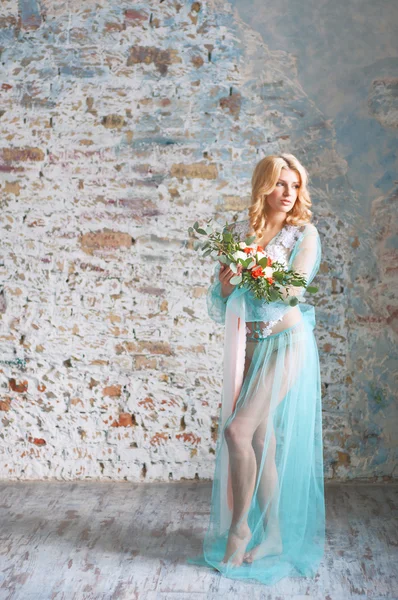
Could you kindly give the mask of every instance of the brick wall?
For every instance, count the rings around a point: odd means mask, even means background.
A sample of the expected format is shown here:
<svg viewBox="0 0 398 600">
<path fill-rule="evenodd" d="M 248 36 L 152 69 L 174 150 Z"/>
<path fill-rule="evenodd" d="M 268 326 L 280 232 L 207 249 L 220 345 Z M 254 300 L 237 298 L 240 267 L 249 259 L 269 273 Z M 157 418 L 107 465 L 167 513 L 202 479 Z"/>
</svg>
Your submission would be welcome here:
<svg viewBox="0 0 398 600">
<path fill-rule="evenodd" d="M 67 11 L 63 2 L 3 1 L 0 16 L 0 45 L 3 73 L 0 100 L 1 243 L 0 284 L 0 416 L 2 423 L 0 477 L 7 479 L 59 479 L 172 480 L 212 477 L 220 400 L 223 329 L 208 319 L 205 300 L 211 264 L 198 258 L 186 233 L 193 220 L 214 217 L 218 222 L 245 217 L 250 195 L 250 177 L 255 164 L 263 155 L 281 151 L 294 152 L 309 169 L 316 221 L 322 236 L 324 256 L 317 282 L 323 288 L 317 299 L 317 334 L 322 368 L 324 415 L 325 475 L 334 479 L 388 474 L 390 447 L 383 469 L 376 472 L 351 442 L 353 435 L 350 403 L 355 367 L 350 361 L 347 309 L 348 271 L 357 249 L 355 228 L 337 215 L 333 199 L 351 201 L 355 197 L 347 184 L 346 164 L 336 152 L 334 128 L 308 98 L 298 79 L 294 57 L 282 51 L 274 52 L 222 2 L 150 2 L 69 1 Z"/>
</svg>

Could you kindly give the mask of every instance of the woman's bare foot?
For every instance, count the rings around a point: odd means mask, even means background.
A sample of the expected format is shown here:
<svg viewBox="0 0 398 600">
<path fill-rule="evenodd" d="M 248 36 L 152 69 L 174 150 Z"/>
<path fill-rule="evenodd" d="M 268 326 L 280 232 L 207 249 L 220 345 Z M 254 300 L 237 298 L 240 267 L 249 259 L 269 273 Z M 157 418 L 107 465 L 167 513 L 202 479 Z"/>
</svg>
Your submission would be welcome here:
<svg viewBox="0 0 398 600">
<path fill-rule="evenodd" d="M 258 545 L 248 552 L 244 553 L 243 562 L 250 563 L 267 555 L 274 555 L 281 554 L 283 548 L 282 543 L 281 537 L 279 531 L 271 534 L 265 541 Z"/>
<path fill-rule="evenodd" d="M 238 527 L 232 525 L 229 532 L 226 550 L 222 563 L 227 563 L 232 555 L 234 555 L 233 559 L 230 562 L 231 565 L 237 566 L 241 565 L 246 548 L 251 538 L 251 530 L 247 523 L 246 524 L 242 524 Z"/>
</svg>

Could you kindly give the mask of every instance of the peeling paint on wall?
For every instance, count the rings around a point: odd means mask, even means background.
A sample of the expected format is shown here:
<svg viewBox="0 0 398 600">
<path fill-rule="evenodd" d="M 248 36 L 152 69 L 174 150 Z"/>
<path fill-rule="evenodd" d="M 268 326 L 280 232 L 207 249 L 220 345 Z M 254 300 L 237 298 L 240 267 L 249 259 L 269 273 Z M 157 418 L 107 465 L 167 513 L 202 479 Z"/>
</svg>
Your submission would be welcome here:
<svg viewBox="0 0 398 600">
<path fill-rule="evenodd" d="M 17 479 L 46 478 L 73 479 L 152 480 L 212 478 L 220 401 L 223 330 L 207 317 L 205 296 L 210 277 L 208 261 L 198 259 L 186 232 L 193 219 L 215 218 L 221 223 L 247 213 L 252 169 L 262 155 L 283 151 L 294 152 L 309 170 L 316 223 L 322 236 L 323 258 L 318 280 L 316 337 L 321 355 L 326 477 L 338 479 L 392 475 L 393 469 L 393 389 L 390 378 L 392 337 L 379 326 L 394 322 L 393 302 L 385 304 L 393 237 L 389 217 L 390 195 L 375 199 L 373 220 L 380 230 L 374 250 L 386 268 L 377 283 L 354 267 L 366 256 L 355 218 L 361 201 L 350 185 L 347 161 L 338 153 L 334 123 L 314 105 L 299 81 L 295 57 L 285 51 L 274 51 L 224 2 L 130 4 L 126 2 L 70 1 L 68 7 L 45 0 L 39 2 L 7 2 L 1 6 L 0 47 L 5 73 L 0 99 L 1 244 L 0 357 L 1 478 Z M 351 323 L 364 321 L 371 335 L 363 337 Z M 374 360 L 375 343 L 386 353 L 384 361 Z M 369 321 L 368 303 L 374 303 L 376 320 Z M 352 207 L 351 216 L 338 210 L 342 204 Z"/>
</svg>

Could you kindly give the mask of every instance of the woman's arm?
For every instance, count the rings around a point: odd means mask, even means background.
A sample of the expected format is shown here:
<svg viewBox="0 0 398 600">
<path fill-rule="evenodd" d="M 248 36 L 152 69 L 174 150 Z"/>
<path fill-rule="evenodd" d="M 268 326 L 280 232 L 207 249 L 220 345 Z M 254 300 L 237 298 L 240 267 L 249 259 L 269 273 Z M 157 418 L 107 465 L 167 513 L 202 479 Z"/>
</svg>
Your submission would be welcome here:
<svg viewBox="0 0 398 600">
<path fill-rule="evenodd" d="M 296 243 L 289 260 L 289 268 L 299 273 L 305 277 L 307 286 L 311 283 L 319 269 L 321 258 L 321 246 L 319 234 L 316 227 L 309 222 L 305 227 L 302 234 Z M 304 299 L 305 288 L 291 285 L 286 288 L 281 290 L 283 297 L 283 301 L 288 303 L 290 298 L 295 297 Z"/>
</svg>

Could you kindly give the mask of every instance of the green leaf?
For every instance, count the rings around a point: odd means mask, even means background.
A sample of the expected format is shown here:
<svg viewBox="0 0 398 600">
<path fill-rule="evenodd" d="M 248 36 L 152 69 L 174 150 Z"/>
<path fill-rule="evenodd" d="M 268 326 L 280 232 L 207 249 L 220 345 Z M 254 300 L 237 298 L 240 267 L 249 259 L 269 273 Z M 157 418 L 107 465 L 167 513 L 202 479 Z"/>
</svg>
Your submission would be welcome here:
<svg viewBox="0 0 398 600">
<path fill-rule="evenodd" d="M 303 285 L 302 281 L 300 281 L 296 279 L 292 279 L 290 282 L 290 284 L 297 287 L 301 287 Z"/>
<path fill-rule="evenodd" d="M 193 227 L 190 226 L 188 229 L 189 234 L 192 234 L 194 231 Z"/>
<path fill-rule="evenodd" d="M 202 256 L 205 257 L 209 255 L 210 253 L 211 255 L 212 249 L 207 249 L 203 254 Z"/>
<path fill-rule="evenodd" d="M 317 292 L 319 288 L 316 286 L 309 286 L 306 288 L 308 292 L 312 294 Z"/>
<path fill-rule="evenodd" d="M 197 229 L 199 226 L 199 225 L 198 221 L 196 221 L 193 226 L 193 227 L 196 231 Z"/>
<path fill-rule="evenodd" d="M 276 301 L 280 299 L 280 297 L 276 289 L 271 287 L 269 289 L 269 296 L 271 301 Z"/>
<path fill-rule="evenodd" d="M 228 241 L 226 242 L 232 241 L 233 238 L 231 234 L 232 233 L 226 232 L 224 234 L 223 232 L 223 237 L 224 241 Z"/>
<path fill-rule="evenodd" d="M 228 262 L 228 258 L 224 255 L 220 255 L 219 254 L 218 259 L 221 263 L 226 264 Z"/>
<path fill-rule="evenodd" d="M 296 306 L 298 303 L 298 299 L 295 297 L 294 297 L 289 300 L 290 307 L 291 306 Z"/>
<path fill-rule="evenodd" d="M 201 228 L 198 228 L 196 229 L 197 233 L 204 235 L 208 235 L 207 234 L 205 230 Z"/>
<path fill-rule="evenodd" d="M 277 281 L 279 282 L 283 280 L 283 273 L 282 273 L 278 271 L 274 271 L 273 274 L 273 278 Z"/>
<path fill-rule="evenodd" d="M 240 275 L 236 275 L 232 277 L 229 282 L 230 282 L 231 285 L 236 285 L 242 282 L 242 276 Z"/>
<path fill-rule="evenodd" d="M 229 265 L 231 270 L 235 273 L 237 273 L 237 267 L 236 263 L 232 263 Z"/>
<path fill-rule="evenodd" d="M 250 263 L 251 263 L 252 259 L 251 257 L 250 257 L 246 259 L 241 262 L 241 263 L 245 269 L 247 268 Z"/>
<path fill-rule="evenodd" d="M 247 246 L 251 245 L 254 241 L 255 241 L 256 237 L 255 235 L 248 237 L 244 240 Z"/>
<path fill-rule="evenodd" d="M 258 263 L 261 267 L 265 267 L 267 266 L 268 258 L 266 257 L 264 257 L 258 261 Z"/>
</svg>

